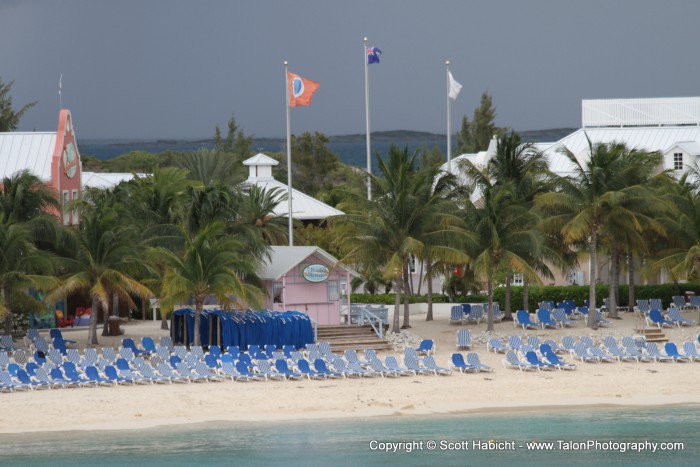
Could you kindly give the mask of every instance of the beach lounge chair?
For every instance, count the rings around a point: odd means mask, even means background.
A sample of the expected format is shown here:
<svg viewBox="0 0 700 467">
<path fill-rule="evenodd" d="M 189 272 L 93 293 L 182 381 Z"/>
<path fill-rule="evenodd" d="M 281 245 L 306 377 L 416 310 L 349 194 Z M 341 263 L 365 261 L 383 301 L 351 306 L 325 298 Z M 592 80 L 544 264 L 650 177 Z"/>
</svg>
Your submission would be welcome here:
<svg viewBox="0 0 700 467">
<path fill-rule="evenodd" d="M 245 382 L 249 381 L 254 378 L 248 377 L 240 373 L 236 368 L 232 362 L 228 361 L 223 361 L 221 364 L 221 372 L 222 376 L 229 377 L 233 381 L 245 381 Z"/>
<path fill-rule="evenodd" d="M 411 370 L 416 374 L 428 374 L 435 372 L 420 365 L 419 361 L 415 355 L 416 354 L 411 354 L 404 352 L 403 362 L 407 369 Z"/>
<path fill-rule="evenodd" d="M 396 377 L 401 376 L 400 372 L 395 371 L 391 370 L 384 365 L 378 358 L 370 360 L 370 368 L 375 372 L 381 375 L 383 378 L 387 376 Z"/>
<path fill-rule="evenodd" d="M 476 305 L 471 305 L 469 313 L 466 317 L 467 323 L 472 322 L 479 324 L 484 317 L 484 313 L 483 306 L 478 304 L 474 304 Z"/>
<path fill-rule="evenodd" d="M 614 362 L 618 359 L 609 355 L 599 347 L 595 346 L 591 346 L 587 348 L 589 354 L 597 358 L 599 362 L 607 362 L 611 363 Z"/>
<path fill-rule="evenodd" d="M 637 361 L 637 357 L 629 354 L 619 347 L 614 337 L 610 336 L 605 336 L 603 340 L 603 344 L 608 355 L 618 360 L 618 362 L 623 361 Z"/>
<path fill-rule="evenodd" d="M 576 321 L 570 319 L 563 308 L 556 308 L 551 312 L 553 320 L 557 322 L 560 327 L 572 327 L 577 325 Z"/>
<path fill-rule="evenodd" d="M 85 375 L 88 381 L 96 386 L 100 385 L 107 386 L 117 385 L 118 383 L 100 375 L 96 367 L 89 364 L 85 369 Z"/>
<path fill-rule="evenodd" d="M 291 355 L 292 353 L 297 351 L 295 347 L 292 345 L 284 345 L 282 349 L 283 352 L 286 358 L 291 359 L 292 359 Z"/>
<path fill-rule="evenodd" d="M 63 335 L 61 330 L 56 328 L 52 328 L 51 330 L 50 328 L 49 335 L 51 339 L 53 339 L 57 338 L 61 339 L 67 344 L 75 344 L 79 343 L 75 340 L 65 339 Z"/>
<path fill-rule="evenodd" d="M 568 352 L 567 351 L 564 347 L 552 339 L 547 339 L 543 341 L 543 344 L 545 344 L 549 345 L 552 350 L 557 354 L 564 353 Z"/>
<path fill-rule="evenodd" d="M 545 359 L 551 364 L 560 370 L 576 370 L 576 364 L 566 362 L 558 356 L 548 344 L 542 344 L 540 347 L 540 352 Z"/>
<path fill-rule="evenodd" d="M 269 361 L 267 360 L 259 360 L 256 362 L 255 371 L 256 373 L 263 376 L 266 380 L 273 379 L 282 380 L 286 379 L 284 375 L 280 373 L 273 370 Z"/>
<path fill-rule="evenodd" d="M 508 343 L 512 351 L 519 351 L 523 345 L 523 343 L 520 337 L 521 336 L 514 335 L 510 335 L 512 336 L 508 336 Z"/>
<path fill-rule="evenodd" d="M 451 307 L 450 322 L 450 324 L 458 323 L 461 324 L 464 322 L 464 316 L 461 305 L 455 305 Z"/>
<path fill-rule="evenodd" d="M 204 378 L 208 381 L 213 382 L 219 382 L 223 381 L 223 377 L 210 371 L 208 367 L 204 363 L 203 361 L 199 360 L 196 365 L 192 369 L 193 373 L 200 377 Z"/>
<path fill-rule="evenodd" d="M 434 353 L 435 351 L 435 345 L 432 339 L 425 339 L 420 342 L 419 347 L 415 349 L 417 353 L 421 354 L 422 353 L 426 354 Z"/>
<path fill-rule="evenodd" d="M 329 378 L 337 378 L 351 376 L 356 376 L 360 377 L 365 375 L 362 373 L 356 372 L 347 367 L 344 360 L 340 358 L 333 359 L 333 366 L 337 371 L 330 370 L 327 366 L 325 361 L 321 359 L 318 359 L 313 362 L 313 369 Z"/>
<path fill-rule="evenodd" d="M 651 309 L 646 317 L 646 322 L 651 326 L 656 325 L 660 330 L 664 327 L 673 327 L 673 322 L 664 319 L 661 313 L 658 309 Z"/>
<path fill-rule="evenodd" d="M 700 353 L 698 353 L 697 349 L 694 343 L 692 342 L 684 342 L 683 344 L 683 348 L 686 356 L 693 361 L 700 361 Z"/>
<path fill-rule="evenodd" d="M 7 389 L 11 392 L 17 390 L 32 390 L 31 385 L 27 385 L 23 384 L 18 381 L 14 380 L 11 374 L 7 370 L 3 370 L 5 371 L 0 372 L 0 384 L 2 384 L 2 389 L 5 390 Z"/>
<path fill-rule="evenodd" d="M 161 336 L 159 340 L 159 343 L 158 348 L 162 347 L 166 349 L 168 353 L 172 353 L 174 351 L 174 347 L 170 336 Z"/>
<path fill-rule="evenodd" d="M 9 355 L 6 351 L 0 351 L 0 370 L 4 370 L 8 368 L 6 367 L 11 363 Z"/>
<path fill-rule="evenodd" d="M 507 349 L 499 339 L 495 338 L 490 338 L 487 342 L 487 350 L 495 351 L 493 352 L 495 353 L 504 353 L 508 350 Z"/>
<path fill-rule="evenodd" d="M 346 349 L 344 353 L 345 355 L 345 360 L 350 363 L 355 363 L 363 367 L 369 367 L 369 362 L 365 360 L 360 359 L 357 353 L 354 349 Z M 414 350 L 416 349 L 411 349 Z"/>
<path fill-rule="evenodd" d="M 460 353 L 453 353 L 451 357 L 451 364 L 453 368 L 458 369 L 461 373 L 468 372 L 479 372 L 479 368 L 465 362 L 463 355 Z"/>
<path fill-rule="evenodd" d="M 680 311 L 688 310 L 693 309 L 693 306 L 686 302 L 685 297 L 683 296 L 672 296 L 672 302 L 669 309 L 674 308 L 678 309 Z"/>
<path fill-rule="evenodd" d="M 143 349 L 139 349 L 132 338 L 123 338 L 121 348 L 123 349 L 127 349 L 131 351 L 134 356 L 146 356 L 151 355 L 149 351 Z"/>
<path fill-rule="evenodd" d="M 190 351 L 189 353 L 195 356 L 198 360 L 203 361 L 204 359 L 204 351 L 202 346 L 196 346 L 192 345 L 191 347 L 190 345 Z"/>
<path fill-rule="evenodd" d="M 603 298 L 604 304 L 601 308 L 601 311 L 607 312 L 611 311 L 610 310 L 609 298 Z M 616 308 L 618 312 L 628 312 L 630 307 L 617 305 Z"/>
<path fill-rule="evenodd" d="M 690 296 L 689 297 L 689 306 L 696 310 L 700 310 L 700 296 L 692 295 Z"/>
<path fill-rule="evenodd" d="M 481 362 L 477 353 L 475 352 L 468 352 L 466 355 L 467 364 L 478 369 L 478 371 L 493 372 L 493 367 L 486 365 Z"/>
<path fill-rule="evenodd" d="M 553 321 L 549 310 L 541 308 L 537 310 L 537 317 L 539 324 L 542 329 L 548 328 L 558 328 L 558 322 Z"/>
<path fill-rule="evenodd" d="M 673 358 L 677 362 L 688 362 L 692 361 L 691 357 L 684 355 L 680 354 L 675 343 L 671 342 L 666 342 L 664 348 L 666 355 Z"/>
<path fill-rule="evenodd" d="M 500 307 L 499 303 L 492 303 L 493 315 L 493 321 L 496 322 L 500 322 L 504 319 L 504 314 Z"/>
<path fill-rule="evenodd" d="M 539 371 L 546 370 L 553 370 L 557 367 L 553 364 L 548 362 L 541 361 L 537 355 L 534 351 L 529 351 L 524 354 L 526 362 L 536 367 Z"/>
<path fill-rule="evenodd" d="M 216 359 L 220 359 L 222 353 L 221 349 L 219 345 L 210 345 L 208 349 L 208 352 L 204 355 L 211 355 L 215 357 Z"/>
<path fill-rule="evenodd" d="M 431 370 L 436 375 L 444 376 L 448 376 L 452 374 L 452 369 L 439 366 L 436 362 L 433 355 L 428 355 L 423 358 L 423 363 L 427 369 Z"/>
<path fill-rule="evenodd" d="M 47 381 L 40 381 L 35 378 L 29 376 L 25 369 L 18 369 L 16 377 L 20 384 L 27 385 L 33 390 L 40 389 L 50 389 L 54 385 Z"/>
<path fill-rule="evenodd" d="M 168 364 L 164 362 L 157 365 L 157 369 L 158 373 L 163 377 L 167 378 L 170 382 L 189 383 L 190 381 L 188 378 L 175 372 L 172 367 Z"/>
<path fill-rule="evenodd" d="M 113 365 L 107 365 L 104 370 L 105 377 L 110 381 L 117 385 L 122 384 L 120 385 L 129 384 L 134 385 L 137 383 L 132 379 L 121 376 L 117 370 Z"/>
<path fill-rule="evenodd" d="M 573 355 L 575 343 L 574 337 L 572 336 L 563 336 L 562 339 L 562 347 L 571 354 Z"/>
<path fill-rule="evenodd" d="M 296 366 L 300 374 L 307 377 L 309 380 L 314 379 L 325 379 L 327 376 L 322 373 L 312 369 L 309 363 L 306 359 L 302 358 L 296 362 Z"/>
<path fill-rule="evenodd" d="M 376 350 L 368 348 L 369 349 L 364 349 L 364 353 L 365 359 L 369 362 L 371 367 L 371 362 L 374 360 L 379 360 L 376 354 Z M 353 362 L 348 362 L 351 363 Z"/>
<path fill-rule="evenodd" d="M 461 329 L 457 331 L 456 338 L 456 345 L 458 349 L 471 349 L 472 345 L 471 334 L 468 329 Z"/>
<path fill-rule="evenodd" d="M 188 352 L 186 347 L 181 345 L 176 345 L 178 346 L 174 346 L 173 351 L 170 353 L 179 357 L 181 361 L 184 361 Z"/>
<path fill-rule="evenodd" d="M 662 312 L 665 310 L 662 304 L 662 303 L 661 299 L 657 299 L 651 298 L 653 299 L 649 299 L 649 302 L 650 310 L 656 309 Z"/>
<path fill-rule="evenodd" d="M 531 335 L 527 336 L 527 344 L 531 346 L 534 350 L 539 348 L 541 344 L 539 336 L 535 335 Z"/>
<path fill-rule="evenodd" d="M 206 382 L 211 380 L 207 375 L 202 375 L 197 373 L 186 364 L 183 362 L 179 362 L 176 366 L 176 373 L 186 378 L 191 382 Z"/>
<path fill-rule="evenodd" d="M 630 336 L 622 336 L 622 345 L 623 349 L 627 354 L 632 356 L 636 358 L 640 362 L 648 362 L 652 359 L 644 352 L 645 346 L 644 349 L 637 346 L 634 339 Z"/>
<path fill-rule="evenodd" d="M 573 350 L 573 354 L 575 358 L 580 358 L 582 362 L 594 363 L 598 363 L 600 361 L 598 357 L 595 356 L 590 353 L 588 349 L 583 343 L 579 342 L 574 344 Z"/>
<path fill-rule="evenodd" d="M 399 375 L 403 376 L 416 375 L 416 372 L 407 368 L 401 367 L 398 362 L 394 356 L 385 356 L 385 366 L 391 371 L 397 372 Z"/>
<path fill-rule="evenodd" d="M 157 348 L 153 339 L 153 338 L 146 336 L 145 336 L 141 338 L 141 347 L 151 355 L 155 355 L 157 352 Z"/>
<path fill-rule="evenodd" d="M 504 368 L 509 367 L 518 369 L 522 371 L 535 370 L 539 369 L 535 366 L 527 362 L 522 362 L 514 351 L 510 350 L 507 351 L 503 360 L 502 361 Z"/>
<path fill-rule="evenodd" d="M 553 301 L 543 301 L 538 304 L 538 308 L 546 309 L 548 310 L 552 310 L 555 306 Z"/>
<path fill-rule="evenodd" d="M 606 327 L 612 324 L 612 321 L 605 319 L 601 311 L 597 310 L 596 313 L 596 322 L 599 326 Z"/>
<path fill-rule="evenodd" d="M 287 379 L 301 379 L 302 374 L 290 370 L 287 364 L 286 359 L 276 359 L 275 362 L 275 369 Z"/>
<path fill-rule="evenodd" d="M 668 320 L 677 325 L 679 328 L 685 325 L 695 325 L 696 323 L 695 321 L 685 318 L 681 316 L 680 308 L 669 308 L 668 313 Z"/>
<path fill-rule="evenodd" d="M 514 322 L 514 326 L 517 327 L 518 325 L 522 326 L 523 330 L 528 329 L 536 329 L 538 328 L 537 324 L 531 322 L 529 313 L 525 310 L 516 310 L 516 316 Z"/>
<path fill-rule="evenodd" d="M 154 384 L 161 383 L 173 383 L 170 379 L 164 376 L 158 374 L 152 366 L 141 359 L 142 360 L 137 359 L 134 363 L 136 370 L 141 376 L 150 381 Z"/>
<path fill-rule="evenodd" d="M 653 359 L 657 362 L 672 362 L 676 359 L 670 356 L 661 354 L 655 342 L 648 342 L 646 345 L 647 354 Z"/>
<path fill-rule="evenodd" d="M 218 374 L 221 374 L 221 361 L 217 359 L 214 355 L 210 354 L 205 355 L 204 363 L 210 371 L 212 371 Z M 232 363 L 233 359 L 228 362 Z"/>
<path fill-rule="evenodd" d="M 4 351 L 5 352 L 13 352 L 16 348 L 14 341 L 11 335 L 3 335 L 1 336 L 0 337 L 0 350 Z"/>
</svg>

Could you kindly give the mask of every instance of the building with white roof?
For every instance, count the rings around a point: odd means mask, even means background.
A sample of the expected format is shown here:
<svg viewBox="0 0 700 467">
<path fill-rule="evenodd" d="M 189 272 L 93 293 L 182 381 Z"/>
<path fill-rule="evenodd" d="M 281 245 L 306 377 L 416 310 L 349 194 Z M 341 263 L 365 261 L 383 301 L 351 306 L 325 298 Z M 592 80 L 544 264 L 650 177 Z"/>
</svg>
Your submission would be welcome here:
<svg viewBox="0 0 700 467">
<path fill-rule="evenodd" d="M 70 203 L 80 198 L 81 190 L 82 168 L 70 111 L 66 109 L 60 110 L 57 131 L 53 132 L 12 132 L 0 133 L 0 178 L 10 177 L 23 170 L 27 170 L 38 177 L 57 192 L 61 206 L 61 214 L 57 213 L 66 225 L 78 224 L 79 218 L 77 210 L 70 209 Z"/>
</svg>

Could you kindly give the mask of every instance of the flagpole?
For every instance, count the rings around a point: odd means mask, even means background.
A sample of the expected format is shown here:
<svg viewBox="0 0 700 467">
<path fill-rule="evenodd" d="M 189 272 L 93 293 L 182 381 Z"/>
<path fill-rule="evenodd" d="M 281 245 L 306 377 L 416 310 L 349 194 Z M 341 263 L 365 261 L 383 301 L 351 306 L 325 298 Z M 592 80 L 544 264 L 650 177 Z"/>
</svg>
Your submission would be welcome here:
<svg viewBox="0 0 700 467">
<path fill-rule="evenodd" d="M 450 87 L 450 82 L 449 69 L 450 61 L 446 59 L 446 71 L 447 91 L 446 95 L 447 105 L 447 171 L 451 173 L 451 110 Z"/>
<path fill-rule="evenodd" d="M 289 246 L 293 246 L 293 216 L 292 187 L 292 176 L 291 153 L 291 140 L 290 117 L 290 106 L 288 66 L 288 62 L 284 60 L 285 76 L 285 90 L 286 100 L 285 104 L 286 110 L 286 127 L 287 149 L 288 192 L 288 228 Z"/>
<path fill-rule="evenodd" d="M 365 88 L 365 96 L 366 136 L 367 170 L 368 175 L 367 180 L 367 196 L 368 200 L 372 200 L 371 183 L 371 155 L 370 132 L 369 100 L 368 68 L 368 38 L 364 36 L 364 66 Z"/>
</svg>

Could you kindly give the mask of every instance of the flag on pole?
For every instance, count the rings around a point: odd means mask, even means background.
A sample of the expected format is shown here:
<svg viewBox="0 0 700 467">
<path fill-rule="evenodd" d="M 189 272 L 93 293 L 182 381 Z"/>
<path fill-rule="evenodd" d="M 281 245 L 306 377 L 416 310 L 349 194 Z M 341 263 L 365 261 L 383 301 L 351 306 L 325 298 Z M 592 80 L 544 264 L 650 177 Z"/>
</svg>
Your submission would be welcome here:
<svg viewBox="0 0 700 467">
<path fill-rule="evenodd" d="M 290 72 L 287 72 L 287 78 L 289 90 L 289 107 L 304 106 L 310 106 L 313 95 L 320 85 L 319 83 L 299 76 Z"/>
<path fill-rule="evenodd" d="M 449 84 L 449 91 L 448 95 L 452 100 L 456 100 L 456 99 L 462 88 L 462 85 L 455 80 L 452 75 L 448 70 Z"/>
<path fill-rule="evenodd" d="M 367 63 L 370 64 L 375 63 L 379 63 L 380 61 L 379 55 L 383 53 L 382 52 L 381 50 L 375 47 L 370 47 L 368 48 L 367 49 Z"/>
</svg>

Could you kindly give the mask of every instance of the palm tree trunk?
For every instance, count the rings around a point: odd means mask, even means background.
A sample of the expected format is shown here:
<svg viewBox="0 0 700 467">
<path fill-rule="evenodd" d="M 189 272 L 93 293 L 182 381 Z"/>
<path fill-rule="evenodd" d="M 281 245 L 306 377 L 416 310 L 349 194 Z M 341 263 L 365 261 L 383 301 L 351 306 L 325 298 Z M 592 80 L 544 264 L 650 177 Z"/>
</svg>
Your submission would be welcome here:
<svg viewBox="0 0 700 467">
<path fill-rule="evenodd" d="M 394 333 L 400 333 L 400 321 L 399 319 L 400 309 L 401 289 L 402 279 L 397 277 L 395 285 L 395 307 L 393 316 L 392 331 Z"/>
<path fill-rule="evenodd" d="M 628 250 L 627 260 L 628 274 L 628 304 L 629 310 L 632 310 L 636 303 L 635 294 L 634 260 L 632 251 Z"/>
<path fill-rule="evenodd" d="M 425 261 L 421 260 L 420 265 L 418 287 L 416 295 L 420 295 L 421 293 L 423 277 L 424 263 Z M 428 260 L 428 271 L 430 267 L 430 260 Z"/>
<path fill-rule="evenodd" d="M 432 261 L 428 260 L 426 270 L 427 292 L 428 308 L 427 312 L 426 321 L 433 321 L 433 295 L 432 272 Z"/>
<path fill-rule="evenodd" d="M 163 313 L 162 309 L 161 311 L 161 329 L 164 330 L 169 330 L 168 319 L 167 315 Z"/>
<path fill-rule="evenodd" d="M 528 311 L 529 313 L 529 283 L 528 278 L 524 276 L 523 279 L 523 309 Z M 512 320 L 512 315 L 508 314 L 506 314 L 507 317 Z"/>
<path fill-rule="evenodd" d="M 193 346 L 201 346 L 201 339 L 200 330 L 201 316 L 203 309 L 203 301 L 204 301 L 203 297 L 195 297 L 195 308 L 194 331 L 194 341 Z"/>
<path fill-rule="evenodd" d="M 406 329 L 411 328 L 410 323 L 409 297 L 409 290 L 410 292 L 409 283 L 409 274 L 408 263 L 406 262 L 403 267 L 404 285 L 404 317 L 403 322 L 402 329 Z"/>
<path fill-rule="evenodd" d="M 492 276 L 490 273 L 487 283 L 488 298 L 487 319 L 487 332 L 494 332 L 493 309 L 493 287 Z"/>
<path fill-rule="evenodd" d="M 93 296 L 91 306 L 91 313 L 89 321 L 88 337 L 87 342 L 87 347 L 93 347 L 98 345 L 97 334 L 96 327 L 97 329 L 97 318 L 98 314 L 99 306 L 97 298 Z"/>
<path fill-rule="evenodd" d="M 590 284 L 589 285 L 589 302 L 587 326 L 592 329 L 597 329 L 596 322 L 596 302 L 595 304 L 597 273 L 597 233 L 595 229 L 593 229 L 590 242 L 590 254 L 589 277 Z"/>
<path fill-rule="evenodd" d="M 618 318 L 617 307 L 617 298 L 619 286 L 619 261 L 620 263 L 619 252 L 617 246 L 613 244 L 611 248 L 610 259 L 611 262 L 609 284 L 609 307 L 608 312 L 610 318 L 616 319 Z"/>
<path fill-rule="evenodd" d="M 0 290 L 1 295 L 2 293 L 2 301 L 5 307 L 7 313 L 4 320 L 4 335 L 13 335 L 13 319 L 11 306 L 9 298 L 9 287 L 4 286 Z"/>
<path fill-rule="evenodd" d="M 511 282 L 513 275 L 512 271 L 508 270 L 506 274 L 505 295 L 504 313 L 507 317 L 511 315 Z"/>
<path fill-rule="evenodd" d="M 103 325 L 102 336 L 108 336 L 109 332 L 108 327 L 109 317 L 112 316 L 114 304 L 113 295 L 109 293 L 108 303 L 108 307 L 103 314 L 103 318 L 104 322 Z"/>
</svg>

